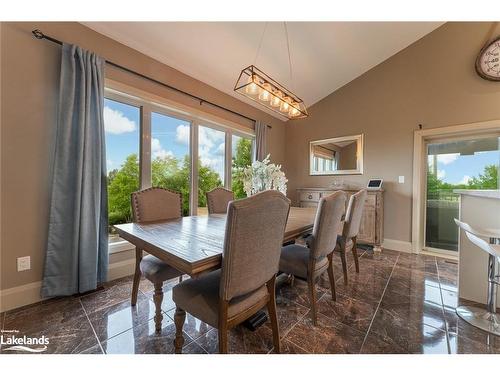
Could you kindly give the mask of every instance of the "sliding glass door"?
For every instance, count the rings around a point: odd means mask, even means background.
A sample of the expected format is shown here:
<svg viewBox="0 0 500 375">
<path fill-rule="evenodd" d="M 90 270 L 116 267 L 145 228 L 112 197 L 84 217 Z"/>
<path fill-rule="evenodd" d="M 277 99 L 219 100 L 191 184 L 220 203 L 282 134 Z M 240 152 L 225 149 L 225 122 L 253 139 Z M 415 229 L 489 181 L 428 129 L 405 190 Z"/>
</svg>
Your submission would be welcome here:
<svg viewBox="0 0 500 375">
<path fill-rule="evenodd" d="M 481 190 L 498 189 L 499 185 L 499 178 L 498 174 L 500 162 L 500 155 L 499 138 L 497 134 L 489 136 L 480 136 L 472 138 L 440 140 L 427 143 L 427 178 L 426 201 L 425 248 L 431 251 L 454 253 L 458 251 L 458 229 L 453 219 L 459 217 L 459 196 L 454 190 L 459 189 L 477 189 Z"/>
</svg>

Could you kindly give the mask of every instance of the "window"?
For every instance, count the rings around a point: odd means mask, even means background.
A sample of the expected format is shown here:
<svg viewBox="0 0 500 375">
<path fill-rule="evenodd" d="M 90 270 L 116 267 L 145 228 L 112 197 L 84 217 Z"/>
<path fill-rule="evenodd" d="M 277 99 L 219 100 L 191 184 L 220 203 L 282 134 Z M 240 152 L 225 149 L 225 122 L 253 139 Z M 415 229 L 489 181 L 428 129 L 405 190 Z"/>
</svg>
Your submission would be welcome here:
<svg viewBox="0 0 500 375">
<path fill-rule="evenodd" d="M 111 225 L 129 222 L 131 218 L 130 194 L 139 189 L 139 157 L 140 109 L 141 108 L 109 99 L 105 99 L 104 106 L 104 118 L 108 181 L 108 210 L 110 230 L 110 242 L 118 241 L 118 236 L 113 233 Z"/>
<path fill-rule="evenodd" d="M 252 164 L 252 139 L 248 137 L 244 137 L 232 134 L 232 153 L 231 176 L 231 189 L 234 193 L 237 199 L 246 197 L 243 187 L 243 169 Z"/>
<path fill-rule="evenodd" d="M 216 187 L 224 186 L 233 190 L 237 199 L 245 197 L 242 179 L 242 169 L 251 164 L 253 141 L 252 134 L 225 126 L 158 103 L 154 103 L 107 88 L 104 111 L 108 178 L 108 190 L 110 237 L 110 251 L 118 251 L 129 249 L 130 245 L 112 233 L 111 226 L 131 221 L 130 193 L 151 186 L 164 187 L 181 193 L 183 215 L 207 214 L 206 193 Z"/>
<path fill-rule="evenodd" d="M 197 212 L 199 216 L 208 214 L 206 198 L 206 192 L 220 186 L 224 186 L 225 178 L 225 141 L 226 133 L 206 126 L 199 126 L 198 131 L 198 208 Z"/>
<path fill-rule="evenodd" d="M 151 116 L 151 166 L 152 186 L 167 188 L 182 193 L 182 205 L 183 215 L 189 215 L 190 187 L 191 162 L 190 157 L 190 130 L 191 126 L 190 122 L 173 117 L 158 113 L 152 111 Z"/>
</svg>

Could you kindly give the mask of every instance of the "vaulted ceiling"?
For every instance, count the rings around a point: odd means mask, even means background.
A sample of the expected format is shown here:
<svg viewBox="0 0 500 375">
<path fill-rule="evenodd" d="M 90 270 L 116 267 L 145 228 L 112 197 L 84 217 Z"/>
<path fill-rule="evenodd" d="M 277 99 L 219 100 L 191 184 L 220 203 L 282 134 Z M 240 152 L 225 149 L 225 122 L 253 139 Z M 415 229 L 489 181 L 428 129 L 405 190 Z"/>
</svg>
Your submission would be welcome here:
<svg viewBox="0 0 500 375">
<path fill-rule="evenodd" d="M 86 26 L 136 50 L 260 109 L 266 109 L 234 92 L 233 88 L 239 73 L 246 66 L 254 64 L 276 80 L 292 90 L 310 106 L 429 33 L 443 23 L 436 22 L 287 22 L 293 76 L 290 75 L 285 29 L 282 22 L 259 22 L 86 22 Z M 278 114 L 268 112 L 284 121 Z M 257 50 L 262 39 L 258 55 Z"/>
</svg>

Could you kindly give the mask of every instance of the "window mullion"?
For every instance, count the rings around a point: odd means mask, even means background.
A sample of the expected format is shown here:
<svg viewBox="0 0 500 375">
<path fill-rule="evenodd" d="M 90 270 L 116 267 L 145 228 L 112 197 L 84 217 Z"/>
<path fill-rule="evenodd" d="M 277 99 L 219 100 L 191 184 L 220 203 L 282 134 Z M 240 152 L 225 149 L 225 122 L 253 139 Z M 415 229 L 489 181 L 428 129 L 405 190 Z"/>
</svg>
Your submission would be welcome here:
<svg viewBox="0 0 500 375">
<path fill-rule="evenodd" d="M 198 152 L 198 137 L 199 125 L 197 121 L 193 120 L 191 124 L 190 131 L 190 157 L 191 161 L 190 188 L 190 215 L 197 215 L 198 201 L 198 159 L 199 161 Z"/>
<path fill-rule="evenodd" d="M 151 107 L 147 104 L 143 104 L 141 107 L 141 113 L 140 136 L 141 140 L 140 145 L 140 184 L 141 189 L 148 188 L 152 186 L 151 177 Z"/>
<path fill-rule="evenodd" d="M 231 190 L 232 184 L 232 134 L 231 130 L 227 130 L 225 133 L 225 188 Z"/>
</svg>

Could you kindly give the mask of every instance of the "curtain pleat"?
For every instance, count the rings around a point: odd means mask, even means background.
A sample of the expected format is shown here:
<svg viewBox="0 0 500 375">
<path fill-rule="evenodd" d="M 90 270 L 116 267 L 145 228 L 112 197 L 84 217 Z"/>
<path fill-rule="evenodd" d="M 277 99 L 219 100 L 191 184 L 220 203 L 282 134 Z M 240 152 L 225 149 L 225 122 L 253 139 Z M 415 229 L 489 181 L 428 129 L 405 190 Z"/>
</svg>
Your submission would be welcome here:
<svg viewBox="0 0 500 375">
<path fill-rule="evenodd" d="M 256 143 L 254 159 L 260 161 L 264 160 L 267 155 L 267 135 L 268 129 L 267 125 L 260 122 L 261 121 L 256 121 L 255 126 Z"/>
</svg>

